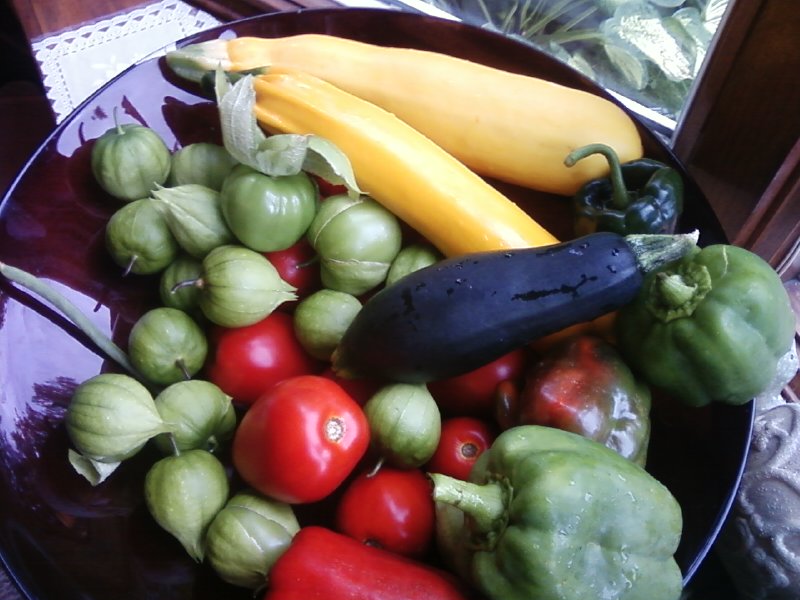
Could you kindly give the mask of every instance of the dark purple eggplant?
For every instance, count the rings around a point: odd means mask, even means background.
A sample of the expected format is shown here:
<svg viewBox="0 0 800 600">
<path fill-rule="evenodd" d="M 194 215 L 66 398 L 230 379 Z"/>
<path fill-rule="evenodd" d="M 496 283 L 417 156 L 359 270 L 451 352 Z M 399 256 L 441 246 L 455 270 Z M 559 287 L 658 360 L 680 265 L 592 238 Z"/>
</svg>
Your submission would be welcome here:
<svg viewBox="0 0 800 600">
<path fill-rule="evenodd" d="M 334 354 L 334 369 L 344 377 L 369 376 L 410 383 L 428 382 L 468 372 L 540 337 L 616 310 L 631 301 L 641 287 L 644 274 L 679 258 L 696 247 L 697 234 L 625 236 L 604 232 L 545 247 L 475 253 L 447 259 L 412 273 L 380 291 L 367 301 L 348 328 Z"/>
</svg>

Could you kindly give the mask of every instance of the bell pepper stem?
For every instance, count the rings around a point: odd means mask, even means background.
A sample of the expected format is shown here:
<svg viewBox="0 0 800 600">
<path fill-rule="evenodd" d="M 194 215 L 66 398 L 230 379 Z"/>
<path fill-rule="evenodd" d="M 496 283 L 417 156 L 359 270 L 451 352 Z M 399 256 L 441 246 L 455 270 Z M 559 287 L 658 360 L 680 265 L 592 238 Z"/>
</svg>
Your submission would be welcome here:
<svg viewBox="0 0 800 600">
<path fill-rule="evenodd" d="M 484 484 L 477 484 L 461 480 L 439 473 L 428 474 L 434 485 L 433 497 L 434 501 L 452 505 L 471 517 L 476 533 L 489 533 L 497 529 L 504 524 L 507 510 L 508 494 L 508 489 L 499 482 L 491 482 Z"/>
<path fill-rule="evenodd" d="M 609 176 L 612 186 L 611 207 L 618 210 L 622 210 L 628 207 L 630 200 L 624 180 L 620 161 L 614 149 L 607 145 L 599 143 L 594 143 L 579 148 L 571 152 L 565 159 L 564 164 L 568 167 L 572 167 L 579 161 L 591 155 L 599 154 L 605 157 L 608 163 L 610 170 Z"/>
<path fill-rule="evenodd" d="M 697 290 L 697 285 L 687 284 L 681 276 L 677 274 L 658 273 L 659 283 L 659 291 L 663 300 L 668 306 L 677 307 L 685 304 L 693 297 Z"/>
<path fill-rule="evenodd" d="M 647 306 L 651 313 L 663 322 L 668 322 L 679 318 L 691 316 L 713 286 L 710 274 L 704 265 L 690 265 L 680 269 L 659 272 L 653 281 L 648 300 Z"/>
</svg>

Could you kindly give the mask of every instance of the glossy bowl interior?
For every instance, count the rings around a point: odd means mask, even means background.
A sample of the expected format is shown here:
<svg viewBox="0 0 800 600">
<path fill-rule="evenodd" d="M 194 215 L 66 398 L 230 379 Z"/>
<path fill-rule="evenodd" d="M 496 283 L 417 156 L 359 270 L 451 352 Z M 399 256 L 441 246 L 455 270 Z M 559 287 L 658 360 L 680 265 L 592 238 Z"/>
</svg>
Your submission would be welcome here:
<svg viewBox="0 0 800 600">
<path fill-rule="evenodd" d="M 142 479 L 154 456 L 147 452 L 128 462 L 103 485 L 93 488 L 73 472 L 66 459 L 68 443 L 61 419 L 75 385 L 110 366 L 89 341 L 49 306 L 3 280 L 0 289 L 0 555 L 26 595 L 35 599 L 181 598 L 248 598 L 250 593 L 225 586 L 209 569 L 193 563 L 176 541 L 154 524 L 142 502 Z M 89 163 L 90 142 L 111 127 L 115 107 L 123 122 L 136 121 L 158 130 L 172 149 L 194 142 L 219 140 L 215 106 L 174 79 L 159 58 L 128 69 L 88 100 L 58 127 L 27 164 L 0 205 L 0 260 L 37 273 L 65 294 L 123 346 L 130 327 L 139 315 L 157 303 L 155 279 L 122 276 L 103 250 L 103 226 L 115 208 L 91 178 Z M 669 403 L 655 404 L 649 470 L 671 489 L 681 503 L 686 524 L 677 557 L 687 582 L 694 573 L 717 535 L 739 482 L 752 425 L 753 405 L 686 410 Z M 375 43 L 437 50 L 604 95 L 603 91 L 575 71 L 531 47 L 490 32 L 454 22 L 414 14 L 372 9 L 326 9 L 267 15 L 226 25 L 186 40 L 180 44 L 227 35 L 286 35 L 304 32 L 322 32 Z M 537 219 L 563 240 L 570 235 L 570 214 L 564 199 L 501 185 L 505 192 L 535 213 Z M 689 179 L 682 230 L 701 229 L 701 243 L 724 241 L 722 230 L 698 188 Z M 661 140 L 642 126 L 647 155 L 680 167 Z"/>
</svg>

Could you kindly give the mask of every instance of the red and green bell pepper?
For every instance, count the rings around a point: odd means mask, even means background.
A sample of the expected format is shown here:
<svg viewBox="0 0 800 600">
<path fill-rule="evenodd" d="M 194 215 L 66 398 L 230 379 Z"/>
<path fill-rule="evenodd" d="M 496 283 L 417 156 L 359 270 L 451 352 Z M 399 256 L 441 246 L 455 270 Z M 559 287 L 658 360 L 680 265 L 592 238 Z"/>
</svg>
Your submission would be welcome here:
<svg viewBox="0 0 800 600">
<path fill-rule="evenodd" d="M 504 394 L 498 398 L 498 420 L 507 428 L 515 425 L 532 424 L 549 426 L 573 432 L 600 442 L 641 465 L 645 464 L 650 432 L 650 416 L 651 397 L 649 387 L 637 379 L 612 345 L 597 336 L 581 335 L 569 339 L 549 351 L 529 367 L 521 392 Z"/>
</svg>

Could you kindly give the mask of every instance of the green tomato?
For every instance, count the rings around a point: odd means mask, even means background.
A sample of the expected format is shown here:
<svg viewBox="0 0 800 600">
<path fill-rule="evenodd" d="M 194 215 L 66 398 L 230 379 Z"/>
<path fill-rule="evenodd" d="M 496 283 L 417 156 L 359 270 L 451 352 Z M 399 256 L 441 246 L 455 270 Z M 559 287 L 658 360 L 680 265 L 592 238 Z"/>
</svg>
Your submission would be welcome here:
<svg viewBox="0 0 800 600">
<path fill-rule="evenodd" d="M 402 234 L 399 220 L 389 211 L 367 196 L 352 198 L 345 194 L 326 199 L 311 224 L 307 234 L 310 243 L 319 255 L 322 282 L 325 287 L 355 295 L 363 294 L 384 282 L 391 265 L 401 248 Z"/>
<path fill-rule="evenodd" d="M 154 130 L 137 124 L 118 124 L 103 134 L 95 141 L 91 155 L 91 166 L 95 179 L 104 190 L 116 198 L 126 201 L 130 201 L 147 197 L 151 191 L 166 181 L 170 170 L 171 155 L 163 140 Z"/>
<path fill-rule="evenodd" d="M 286 249 L 298 241 L 305 233 L 316 213 L 319 203 L 317 187 L 304 172 L 292 176 L 271 177 L 244 165 L 236 166 L 223 183 L 220 200 L 222 211 L 229 228 L 243 245 L 260 252 L 276 251 Z"/>
</svg>

